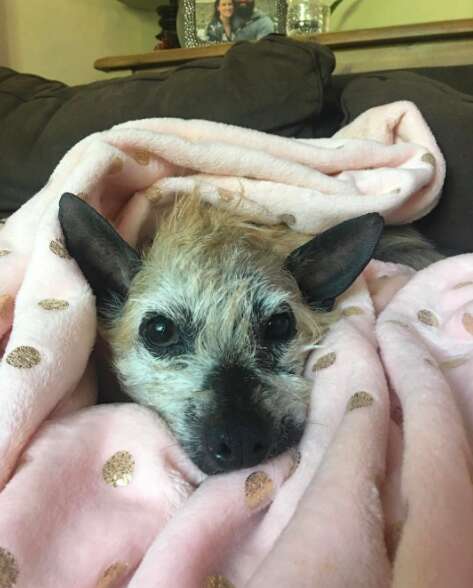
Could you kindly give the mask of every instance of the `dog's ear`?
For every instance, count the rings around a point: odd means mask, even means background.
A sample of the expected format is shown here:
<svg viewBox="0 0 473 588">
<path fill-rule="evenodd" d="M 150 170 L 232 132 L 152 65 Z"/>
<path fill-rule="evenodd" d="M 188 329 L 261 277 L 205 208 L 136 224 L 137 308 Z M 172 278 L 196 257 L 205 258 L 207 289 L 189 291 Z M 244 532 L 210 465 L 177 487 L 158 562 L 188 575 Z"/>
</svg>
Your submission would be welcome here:
<svg viewBox="0 0 473 588">
<path fill-rule="evenodd" d="M 306 301 L 313 309 L 332 310 L 336 297 L 343 293 L 355 280 L 371 259 L 382 234 L 384 223 L 382 216 L 376 213 L 371 213 L 345 221 L 327 230 L 306 243 L 291 253 L 286 260 L 285 267 L 295 278 Z"/>
<path fill-rule="evenodd" d="M 130 284 L 135 274 L 139 271 L 141 263 L 139 255 L 129 244 L 125 242 L 109 222 L 83 200 L 70 193 L 66 193 L 61 196 L 59 204 L 59 220 L 64 234 L 66 247 L 69 253 L 76 261 L 95 294 L 99 313 L 103 314 L 107 306 L 112 302 L 121 304 L 126 300 Z"/>
</svg>

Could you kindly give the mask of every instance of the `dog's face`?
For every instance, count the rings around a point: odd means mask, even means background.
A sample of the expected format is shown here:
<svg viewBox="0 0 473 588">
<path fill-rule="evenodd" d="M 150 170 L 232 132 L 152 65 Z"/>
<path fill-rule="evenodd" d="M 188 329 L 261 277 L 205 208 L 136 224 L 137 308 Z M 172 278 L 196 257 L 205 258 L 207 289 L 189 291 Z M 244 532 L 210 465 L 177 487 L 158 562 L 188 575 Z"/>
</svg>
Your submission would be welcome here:
<svg viewBox="0 0 473 588">
<path fill-rule="evenodd" d="M 357 252 L 357 262 L 353 257 L 353 234 L 350 243 L 344 242 L 342 230 L 338 241 L 344 255 L 350 258 L 350 265 L 334 272 L 326 261 L 328 249 L 333 249 L 333 239 L 325 232 L 325 244 L 312 241 L 285 255 L 284 233 L 261 231 L 214 209 L 190 204 L 161 226 L 150 250 L 142 259 L 118 237 L 112 228 L 83 203 L 70 196 L 62 199 L 61 221 L 67 245 L 94 289 L 101 313 L 105 318 L 105 333 L 112 346 L 116 368 L 125 389 L 133 399 L 156 410 L 166 422 L 189 456 L 207 474 L 253 466 L 297 444 L 303 433 L 309 405 L 311 385 L 302 375 L 306 355 L 320 337 L 327 323 L 327 312 L 335 297 L 350 284 L 371 256 L 383 224 L 376 215 L 358 225 L 369 251 Z M 85 233 L 100 235 L 101 255 L 86 245 Z M 105 233 L 110 246 L 103 251 Z M 317 249 L 325 249 L 325 259 Z M 273 239 L 282 237 L 275 247 Z"/>
<path fill-rule="evenodd" d="M 309 401 L 310 384 L 301 376 L 307 349 L 318 335 L 316 315 L 305 307 L 293 276 L 281 270 L 284 259 L 256 239 L 236 240 L 236 235 L 206 234 L 203 226 L 190 227 L 183 218 L 185 241 L 167 229 L 160 232 L 132 282 L 126 303 L 108 333 L 115 355 L 115 364 L 125 389 L 138 402 L 155 408 L 168 424 L 190 457 L 203 471 L 210 473 L 253 465 L 296 444 L 302 435 Z"/>
</svg>

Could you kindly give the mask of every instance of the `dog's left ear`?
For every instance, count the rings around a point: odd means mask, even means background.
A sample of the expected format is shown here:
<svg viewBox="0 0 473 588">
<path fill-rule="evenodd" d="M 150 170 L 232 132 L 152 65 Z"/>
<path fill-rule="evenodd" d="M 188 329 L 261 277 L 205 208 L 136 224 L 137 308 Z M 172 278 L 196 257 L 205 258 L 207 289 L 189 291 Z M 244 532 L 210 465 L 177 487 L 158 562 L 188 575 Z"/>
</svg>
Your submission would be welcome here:
<svg viewBox="0 0 473 588">
<path fill-rule="evenodd" d="M 138 253 L 126 242 L 122 238 L 110 223 L 93 208 L 81 199 L 71 193 L 64 193 L 60 199 L 59 206 L 59 220 L 63 231 L 68 252 L 74 258 L 91 287 L 96 297 L 98 314 L 104 315 L 112 302 L 114 307 L 119 306 L 125 302 L 132 279 L 139 270 L 141 263 Z"/>
<path fill-rule="evenodd" d="M 306 301 L 312 308 L 322 310 L 331 310 L 337 297 L 345 291 L 352 284 L 368 263 L 372 257 L 383 232 L 384 222 L 382 216 L 376 213 L 370 213 L 359 217 L 345 221 L 327 230 L 306 243 L 291 253 L 286 260 L 285 267 L 295 278 Z"/>
</svg>

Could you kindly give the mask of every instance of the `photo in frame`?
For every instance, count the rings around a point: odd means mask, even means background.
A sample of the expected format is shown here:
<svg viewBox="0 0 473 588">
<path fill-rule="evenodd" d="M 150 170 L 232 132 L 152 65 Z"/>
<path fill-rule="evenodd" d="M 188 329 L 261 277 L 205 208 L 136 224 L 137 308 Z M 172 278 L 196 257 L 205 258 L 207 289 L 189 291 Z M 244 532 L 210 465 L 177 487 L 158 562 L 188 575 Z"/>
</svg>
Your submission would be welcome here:
<svg viewBox="0 0 473 588">
<path fill-rule="evenodd" d="M 240 41 L 255 41 L 273 32 L 284 34 L 286 29 L 286 16 L 287 4 L 285 0 L 181 0 L 179 4 L 178 21 L 178 35 L 182 47 L 192 47 L 208 45 L 219 43 L 228 43 Z"/>
</svg>

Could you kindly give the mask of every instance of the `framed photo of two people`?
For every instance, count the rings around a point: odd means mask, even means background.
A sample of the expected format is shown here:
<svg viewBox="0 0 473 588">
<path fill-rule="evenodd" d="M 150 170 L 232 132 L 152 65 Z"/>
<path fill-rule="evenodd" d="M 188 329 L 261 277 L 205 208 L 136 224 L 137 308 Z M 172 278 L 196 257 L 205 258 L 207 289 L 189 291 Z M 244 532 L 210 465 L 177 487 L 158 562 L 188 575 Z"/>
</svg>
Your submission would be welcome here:
<svg viewBox="0 0 473 588">
<path fill-rule="evenodd" d="M 273 32 L 285 33 L 285 18 L 286 4 L 285 0 L 183 0 L 179 7 L 180 14 L 178 18 L 182 19 L 184 47 L 192 47 L 217 43 L 225 43 L 243 40 L 257 40 Z"/>
</svg>

